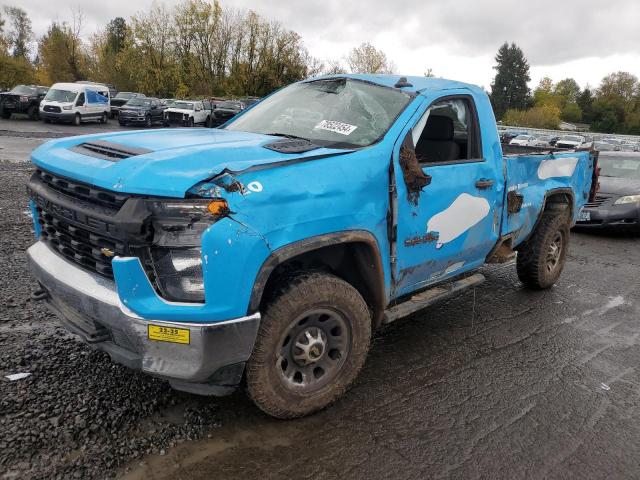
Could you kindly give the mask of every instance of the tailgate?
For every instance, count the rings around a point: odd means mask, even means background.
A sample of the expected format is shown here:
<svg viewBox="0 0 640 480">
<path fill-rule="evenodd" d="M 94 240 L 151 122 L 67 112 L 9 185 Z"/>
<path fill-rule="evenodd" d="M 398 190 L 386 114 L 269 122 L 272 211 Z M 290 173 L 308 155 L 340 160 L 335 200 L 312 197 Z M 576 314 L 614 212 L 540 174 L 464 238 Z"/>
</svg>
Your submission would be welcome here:
<svg viewBox="0 0 640 480">
<path fill-rule="evenodd" d="M 594 181 L 594 171 L 597 155 L 589 151 L 576 151 L 559 153 L 515 155 L 504 157 L 506 177 L 507 207 L 503 210 L 502 236 L 512 234 L 514 247 L 529 236 L 537 221 L 544 205 L 546 196 L 555 193 L 571 193 L 574 199 L 573 210 L 573 222 L 575 222 L 580 210 L 589 199 Z"/>
</svg>

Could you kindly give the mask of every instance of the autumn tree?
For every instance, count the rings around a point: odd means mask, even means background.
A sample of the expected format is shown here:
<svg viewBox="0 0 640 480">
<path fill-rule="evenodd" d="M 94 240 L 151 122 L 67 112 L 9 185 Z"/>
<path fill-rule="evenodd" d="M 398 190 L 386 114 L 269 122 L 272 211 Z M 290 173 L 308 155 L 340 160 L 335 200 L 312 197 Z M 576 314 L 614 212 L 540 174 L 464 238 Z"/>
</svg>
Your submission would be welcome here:
<svg viewBox="0 0 640 480">
<path fill-rule="evenodd" d="M 505 112 L 510 109 L 524 110 L 527 106 L 529 94 L 529 89 L 526 83 L 530 80 L 529 71 L 529 65 L 522 50 L 514 43 L 508 44 L 506 41 L 500 48 L 495 58 L 496 64 L 494 68 L 497 73 L 491 85 L 491 93 L 490 98 L 497 118 L 501 119 Z"/>
<path fill-rule="evenodd" d="M 346 60 L 350 70 L 353 73 L 392 73 L 393 67 L 388 60 L 386 54 L 381 50 L 376 49 L 372 44 L 364 42 L 358 47 L 352 49 L 347 56 Z"/>
</svg>

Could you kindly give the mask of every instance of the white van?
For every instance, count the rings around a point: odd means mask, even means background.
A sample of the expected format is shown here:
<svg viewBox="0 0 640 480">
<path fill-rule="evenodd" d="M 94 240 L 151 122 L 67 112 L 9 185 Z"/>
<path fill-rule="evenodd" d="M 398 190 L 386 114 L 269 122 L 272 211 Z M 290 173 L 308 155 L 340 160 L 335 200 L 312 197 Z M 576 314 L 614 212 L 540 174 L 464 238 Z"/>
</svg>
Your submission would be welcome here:
<svg viewBox="0 0 640 480">
<path fill-rule="evenodd" d="M 97 121 L 104 124 L 110 116 L 110 92 L 107 86 L 99 84 L 56 83 L 49 90 L 47 94 L 41 102 L 39 112 L 42 119 L 46 122 L 55 121 L 68 122 L 78 125 L 84 121 Z"/>
</svg>

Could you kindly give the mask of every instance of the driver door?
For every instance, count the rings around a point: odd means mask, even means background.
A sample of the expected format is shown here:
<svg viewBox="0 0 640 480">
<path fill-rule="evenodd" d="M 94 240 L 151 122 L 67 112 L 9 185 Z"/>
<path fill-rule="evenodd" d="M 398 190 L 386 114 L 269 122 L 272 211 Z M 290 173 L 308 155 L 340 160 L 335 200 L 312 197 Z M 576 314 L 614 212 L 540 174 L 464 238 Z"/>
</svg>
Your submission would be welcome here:
<svg viewBox="0 0 640 480">
<path fill-rule="evenodd" d="M 498 179 L 495 163 L 485 158 L 476 107 L 472 95 L 448 95 L 432 102 L 423 114 L 418 115 L 394 158 L 394 171 L 397 188 L 397 211 L 396 260 L 394 267 L 394 297 L 400 296 L 481 266 L 498 239 L 502 187 Z"/>
</svg>

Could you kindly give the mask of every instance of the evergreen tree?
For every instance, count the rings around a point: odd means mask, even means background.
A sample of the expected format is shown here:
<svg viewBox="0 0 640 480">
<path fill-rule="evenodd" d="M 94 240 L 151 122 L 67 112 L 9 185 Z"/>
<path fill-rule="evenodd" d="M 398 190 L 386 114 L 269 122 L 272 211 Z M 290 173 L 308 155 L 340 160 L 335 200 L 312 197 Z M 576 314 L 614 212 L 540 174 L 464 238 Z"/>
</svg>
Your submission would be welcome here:
<svg viewBox="0 0 640 480">
<path fill-rule="evenodd" d="M 582 111 L 582 118 L 584 122 L 589 124 L 593 122 L 593 96 L 590 88 L 586 87 L 578 97 L 576 101 L 578 105 Z"/>
<path fill-rule="evenodd" d="M 497 72 L 494 80 L 491 85 L 491 99 L 496 117 L 500 119 L 508 109 L 526 109 L 529 97 L 529 89 L 526 82 L 530 81 L 529 70 L 529 65 L 521 49 L 514 42 L 509 45 L 506 41 L 500 48 L 495 58 L 497 64 L 494 68 Z"/>
</svg>

